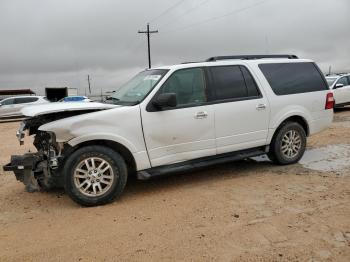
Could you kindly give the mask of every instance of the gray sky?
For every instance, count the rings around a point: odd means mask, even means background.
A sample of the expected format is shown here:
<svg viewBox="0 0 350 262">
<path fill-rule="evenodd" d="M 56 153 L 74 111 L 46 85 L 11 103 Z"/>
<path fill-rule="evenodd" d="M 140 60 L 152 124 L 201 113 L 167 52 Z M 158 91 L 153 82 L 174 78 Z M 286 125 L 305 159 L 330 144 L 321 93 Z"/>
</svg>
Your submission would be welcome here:
<svg viewBox="0 0 350 262">
<path fill-rule="evenodd" d="M 15 88 L 30 88 L 42 94 L 45 86 L 62 86 L 77 87 L 82 95 L 87 85 L 87 73 L 91 76 L 94 93 L 115 89 L 123 82 L 138 72 L 147 67 L 146 37 L 136 32 L 145 29 L 147 21 L 151 23 L 151 29 L 158 29 L 160 33 L 152 35 L 152 61 L 153 66 L 177 63 L 187 61 L 203 60 L 211 56 L 237 54 L 293 53 L 303 58 L 315 59 L 325 73 L 332 64 L 332 69 L 338 71 L 350 71 L 350 0 L 182 0 L 33 0 L 0 0 L 0 89 Z"/>
</svg>

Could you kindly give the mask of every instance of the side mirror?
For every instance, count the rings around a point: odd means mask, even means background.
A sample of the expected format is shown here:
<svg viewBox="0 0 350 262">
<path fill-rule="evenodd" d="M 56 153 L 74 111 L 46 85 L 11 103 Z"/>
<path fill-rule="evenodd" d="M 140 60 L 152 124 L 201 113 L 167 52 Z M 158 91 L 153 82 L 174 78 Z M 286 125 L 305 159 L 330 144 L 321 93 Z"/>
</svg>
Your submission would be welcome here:
<svg viewBox="0 0 350 262">
<path fill-rule="evenodd" d="M 336 84 L 334 88 L 335 89 L 340 88 L 344 86 L 344 84 L 338 83 L 340 84 Z"/>
<path fill-rule="evenodd" d="M 165 93 L 158 95 L 154 101 L 152 103 L 155 107 L 160 108 L 160 109 L 166 107 L 176 107 L 177 105 L 177 98 L 175 93 Z"/>
</svg>

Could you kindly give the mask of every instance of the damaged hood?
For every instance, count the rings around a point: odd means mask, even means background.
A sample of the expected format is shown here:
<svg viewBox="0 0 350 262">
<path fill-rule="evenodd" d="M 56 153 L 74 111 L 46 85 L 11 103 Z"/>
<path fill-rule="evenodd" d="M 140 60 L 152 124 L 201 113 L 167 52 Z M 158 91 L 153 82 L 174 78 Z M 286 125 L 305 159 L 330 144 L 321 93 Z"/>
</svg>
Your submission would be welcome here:
<svg viewBox="0 0 350 262">
<path fill-rule="evenodd" d="M 60 112 L 79 111 L 92 110 L 90 111 L 115 108 L 121 106 L 94 102 L 56 102 L 54 103 L 42 104 L 38 105 L 28 106 L 24 107 L 21 111 L 22 115 L 30 117 Z"/>
</svg>

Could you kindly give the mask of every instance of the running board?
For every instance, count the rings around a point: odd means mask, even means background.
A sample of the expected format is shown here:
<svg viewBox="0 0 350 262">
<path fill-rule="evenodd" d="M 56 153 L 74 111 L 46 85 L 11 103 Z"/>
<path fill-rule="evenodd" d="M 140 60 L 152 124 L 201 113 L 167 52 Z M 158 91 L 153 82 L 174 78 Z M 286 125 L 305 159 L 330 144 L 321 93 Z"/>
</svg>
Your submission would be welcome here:
<svg viewBox="0 0 350 262">
<path fill-rule="evenodd" d="M 261 147 L 253 149 L 239 151 L 231 153 L 227 153 L 220 155 L 212 156 L 183 162 L 174 164 L 157 167 L 144 170 L 137 172 L 137 178 L 140 180 L 147 180 L 151 178 L 156 177 L 173 174 L 182 173 L 193 170 L 201 169 L 209 166 L 240 160 L 247 158 L 261 155 L 265 154 L 268 150 L 268 146 L 264 147 Z"/>
</svg>

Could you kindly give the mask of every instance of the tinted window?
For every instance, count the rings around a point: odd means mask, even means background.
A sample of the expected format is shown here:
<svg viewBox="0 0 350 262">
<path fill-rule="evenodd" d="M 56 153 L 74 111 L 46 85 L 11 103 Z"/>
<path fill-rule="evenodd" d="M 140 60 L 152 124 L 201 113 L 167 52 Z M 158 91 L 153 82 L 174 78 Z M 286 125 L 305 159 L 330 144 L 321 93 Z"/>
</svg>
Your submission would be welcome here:
<svg viewBox="0 0 350 262">
<path fill-rule="evenodd" d="M 15 104 L 19 104 L 28 103 L 34 102 L 38 100 L 38 98 L 34 97 L 26 97 L 24 98 L 15 98 Z"/>
<path fill-rule="evenodd" d="M 216 94 L 216 99 L 219 100 L 239 98 L 248 97 L 248 92 L 246 87 L 244 78 L 239 66 L 220 66 L 218 67 L 211 67 L 210 69 L 214 82 L 214 87 Z"/>
<path fill-rule="evenodd" d="M 182 105 L 198 103 L 206 102 L 207 101 L 205 81 L 204 78 L 203 70 L 199 68 L 191 68 L 189 69 L 185 69 L 174 72 L 160 89 L 160 93 L 175 93 L 177 96 L 177 101 L 178 105 Z"/>
<path fill-rule="evenodd" d="M 349 85 L 348 82 L 347 77 L 344 77 L 340 78 L 337 82 L 337 84 L 343 84 L 345 86 Z"/>
<path fill-rule="evenodd" d="M 256 83 L 251 74 L 244 66 L 240 66 L 241 69 L 243 74 L 247 89 L 249 98 L 250 97 L 253 97 L 260 96 L 260 93 Z"/>
<path fill-rule="evenodd" d="M 5 100 L 4 100 L 0 103 L 3 105 L 10 105 L 14 104 L 14 99 L 7 99 Z"/>
<path fill-rule="evenodd" d="M 314 63 L 274 63 L 272 64 L 260 64 L 259 66 L 261 70 L 265 76 L 271 87 L 276 95 L 284 95 L 326 90 L 328 89 L 328 87 L 323 79 L 322 75 L 320 73 Z"/>
</svg>

